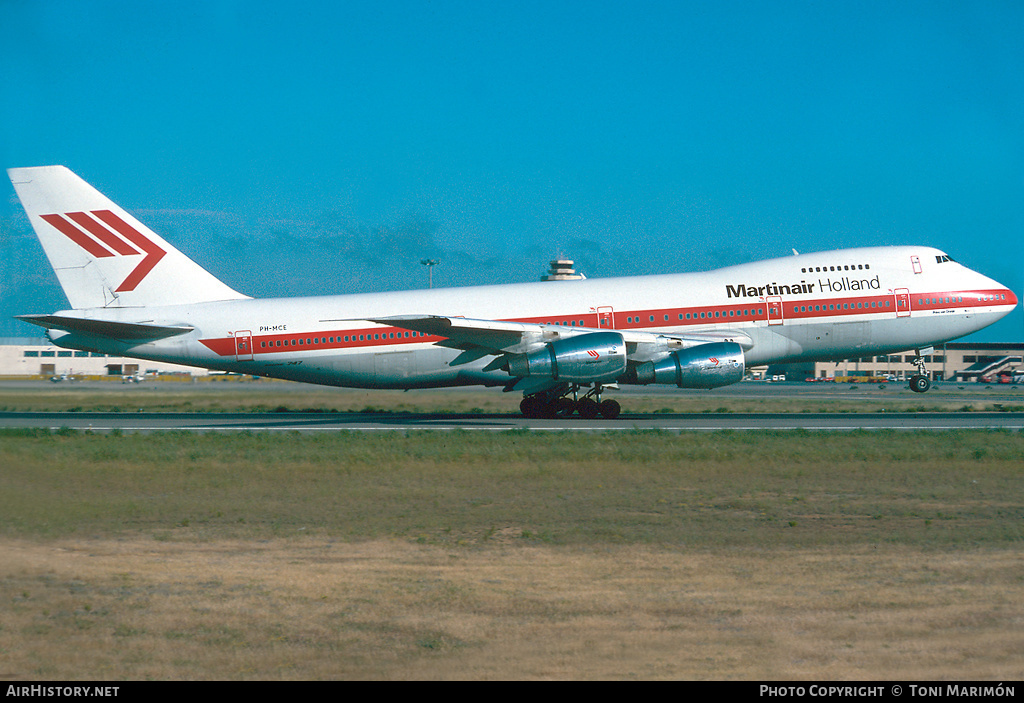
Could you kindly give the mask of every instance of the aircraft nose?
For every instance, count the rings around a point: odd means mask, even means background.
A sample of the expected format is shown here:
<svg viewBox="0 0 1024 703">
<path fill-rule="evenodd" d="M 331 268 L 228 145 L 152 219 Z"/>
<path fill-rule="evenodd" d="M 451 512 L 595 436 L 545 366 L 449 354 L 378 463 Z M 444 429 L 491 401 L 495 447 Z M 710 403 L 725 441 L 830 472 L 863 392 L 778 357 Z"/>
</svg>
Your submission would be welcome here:
<svg viewBox="0 0 1024 703">
<path fill-rule="evenodd" d="M 990 279 L 994 285 L 991 287 L 998 292 L 996 302 L 999 305 L 1004 305 L 1009 306 L 1008 310 L 1014 309 L 1018 303 L 1018 297 L 1010 288 L 1003 284 Z"/>
<path fill-rule="evenodd" d="M 1007 312 L 1014 309 L 1019 302 L 1016 294 L 1007 286 L 999 282 L 982 275 L 979 285 L 987 287 L 991 291 L 996 292 L 994 303 L 999 306 L 1008 305 Z"/>
</svg>

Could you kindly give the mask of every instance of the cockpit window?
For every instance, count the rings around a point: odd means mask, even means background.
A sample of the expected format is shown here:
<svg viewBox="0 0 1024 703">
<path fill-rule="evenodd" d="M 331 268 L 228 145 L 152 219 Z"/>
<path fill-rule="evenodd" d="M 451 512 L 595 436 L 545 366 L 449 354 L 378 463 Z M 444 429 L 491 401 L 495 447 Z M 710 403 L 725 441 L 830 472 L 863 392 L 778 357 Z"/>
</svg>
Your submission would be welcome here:
<svg viewBox="0 0 1024 703">
<path fill-rule="evenodd" d="M 947 255 L 936 255 L 936 262 L 938 263 L 951 262 L 956 261 Z"/>
</svg>

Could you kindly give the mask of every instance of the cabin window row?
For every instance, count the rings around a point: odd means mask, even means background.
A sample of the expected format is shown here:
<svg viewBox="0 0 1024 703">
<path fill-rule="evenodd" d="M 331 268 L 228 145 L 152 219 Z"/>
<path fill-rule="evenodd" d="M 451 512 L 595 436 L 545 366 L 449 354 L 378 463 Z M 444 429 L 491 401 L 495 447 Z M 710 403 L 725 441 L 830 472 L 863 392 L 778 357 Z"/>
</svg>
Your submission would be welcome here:
<svg viewBox="0 0 1024 703">
<path fill-rule="evenodd" d="M 963 297 L 941 297 L 939 298 L 919 298 L 918 304 L 921 305 L 927 304 L 929 305 L 934 304 L 963 303 Z"/>
<path fill-rule="evenodd" d="M 387 333 L 358 335 L 349 335 L 333 337 L 296 339 L 287 340 L 261 341 L 261 348 L 313 345 L 325 343 L 334 343 L 396 339 L 428 336 L 424 333 L 416 332 Z"/>
<path fill-rule="evenodd" d="M 750 309 L 694 313 L 678 313 L 678 321 L 687 320 L 708 319 L 728 317 L 748 317 L 754 315 L 763 315 L 763 308 Z M 627 324 L 635 324 L 641 322 L 641 316 L 627 316 Z M 670 315 L 664 313 L 663 320 L 670 321 Z M 656 316 L 650 315 L 649 320 L 651 323 L 655 321 Z"/>
<path fill-rule="evenodd" d="M 795 313 L 803 312 L 826 311 L 845 310 L 871 308 L 886 307 L 891 307 L 891 301 L 886 300 L 883 305 L 879 302 L 865 302 L 821 305 L 794 306 L 793 311 Z"/>
<path fill-rule="evenodd" d="M 856 265 L 830 266 L 806 267 L 801 269 L 801 273 L 817 273 L 842 271 L 865 270 L 871 269 L 869 264 L 858 264 Z"/>
</svg>

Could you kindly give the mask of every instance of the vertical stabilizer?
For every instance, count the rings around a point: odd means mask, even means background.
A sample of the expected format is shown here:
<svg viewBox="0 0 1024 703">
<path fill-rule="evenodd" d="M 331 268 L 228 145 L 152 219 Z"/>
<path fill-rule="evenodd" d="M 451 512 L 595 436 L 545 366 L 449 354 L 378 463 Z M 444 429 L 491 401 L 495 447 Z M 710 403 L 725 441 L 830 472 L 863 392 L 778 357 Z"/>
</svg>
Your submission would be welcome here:
<svg viewBox="0 0 1024 703">
<path fill-rule="evenodd" d="M 247 298 L 223 283 L 64 166 L 7 169 L 8 175 L 65 293 L 73 308 L 126 307 L 181 304 Z"/>
</svg>

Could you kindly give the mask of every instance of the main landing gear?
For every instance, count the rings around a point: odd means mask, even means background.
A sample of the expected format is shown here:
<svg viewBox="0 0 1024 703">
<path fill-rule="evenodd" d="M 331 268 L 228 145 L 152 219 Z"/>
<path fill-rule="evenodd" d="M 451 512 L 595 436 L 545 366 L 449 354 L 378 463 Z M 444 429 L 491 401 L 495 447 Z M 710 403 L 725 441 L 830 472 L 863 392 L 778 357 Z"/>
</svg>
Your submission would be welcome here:
<svg viewBox="0 0 1024 703">
<path fill-rule="evenodd" d="M 929 390 L 931 383 L 928 377 L 923 356 L 919 354 L 912 362 L 918 367 L 918 374 L 913 375 L 909 381 L 909 386 L 912 391 L 919 393 L 923 393 Z"/>
<path fill-rule="evenodd" d="M 622 411 L 619 403 L 612 399 L 601 400 L 602 386 L 597 384 L 582 397 L 577 396 L 581 387 L 575 384 L 570 387 L 566 386 L 526 396 L 520 404 L 521 411 L 526 418 L 568 418 L 577 412 L 583 419 L 594 419 L 599 415 L 607 419 L 616 419 Z"/>
</svg>

